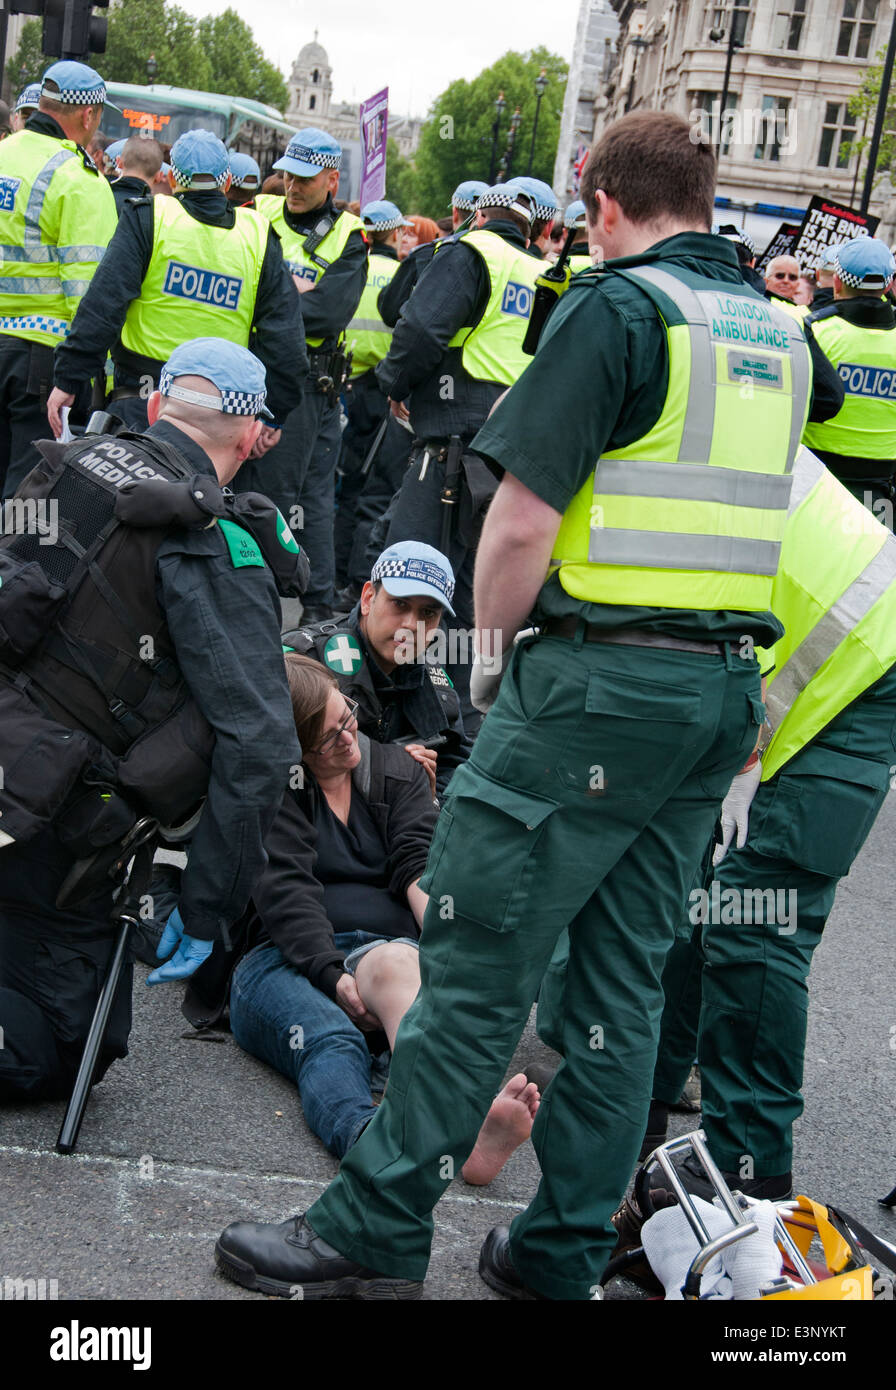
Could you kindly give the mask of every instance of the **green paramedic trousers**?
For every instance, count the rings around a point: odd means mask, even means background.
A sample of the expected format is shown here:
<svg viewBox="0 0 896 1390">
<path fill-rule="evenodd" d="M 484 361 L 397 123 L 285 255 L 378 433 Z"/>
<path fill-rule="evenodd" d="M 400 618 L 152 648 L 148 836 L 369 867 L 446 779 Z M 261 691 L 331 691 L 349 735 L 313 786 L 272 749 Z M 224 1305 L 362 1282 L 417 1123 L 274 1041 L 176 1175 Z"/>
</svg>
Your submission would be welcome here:
<svg viewBox="0 0 896 1390">
<path fill-rule="evenodd" d="M 589 1299 L 616 1239 L 610 1221 L 632 1171 L 646 1122 L 663 1001 L 660 976 L 689 888 L 729 783 L 752 749 L 763 717 L 758 666 L 725 648 L 726 655 L 584 642 L 583 623 L 576 638 L 538 637 L 519 644 L 468 762 L 455 773 L 435 834 L 422 885 L 430 896 L 420 948 L 421 991 L 400 1026 L 385 1100 L 324 1195 L 307 1214 L 316 1232 L 346 1256 L 392 1277 L 423 1278 L 433 1232 L 432 1208 L 469 1153 L 529 1016 L 544 971 L 562 931 L 569 929 L 571 950 L 563 1010 L 563 1064 L 545 1094 L 532 1134 L 543 1176 L 537 1196 L 511 1228 L 512 1257 L 525 1283 L 549 1298 Z"/>
<path fill-rule="evenodd" d="M 801 1094 L 808 1005 L 807 981 L 813 954 L 833 905 L 838 880 L 848 873 L 884 801 L 896 759 L 896 669 L 892 670 L 848 707 L 758 791 L 751 808 L 747 846 L 729 853 L 715 871 L 719 888 L 708 900 L 709 920 L 693 936 L 691 924 L 677 940 L 667 962 L 664 985 L 685 975 L 690 961 L 706 959 L 701 993 L 680 995 L 680 1007 L 665 1013 L 653 1090 L 656 1099 L 671 1102 L 679 1096 L 696 1046 L 701 1068 L 703 1124 L 714 1160 L 725 1170 L 756 1178 L 784 1174 L 792 1169 L 792 1123 L 803 1111 Z"/>
</svg>

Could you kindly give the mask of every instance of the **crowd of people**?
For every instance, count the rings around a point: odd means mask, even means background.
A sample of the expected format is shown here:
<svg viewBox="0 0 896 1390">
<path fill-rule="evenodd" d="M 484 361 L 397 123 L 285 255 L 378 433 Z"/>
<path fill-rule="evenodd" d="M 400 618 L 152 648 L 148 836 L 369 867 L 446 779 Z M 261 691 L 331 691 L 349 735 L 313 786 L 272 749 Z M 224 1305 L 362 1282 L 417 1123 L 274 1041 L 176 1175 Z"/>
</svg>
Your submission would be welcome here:
<svg viewBox="0 0 896 1390">
<path fill-rule="evenodd" d="M 110 954 L 122 844 L 146 815 L 187 851 L 184 869 L 158 864 L 135 947 L 154 984 L 186 980 L 185 1012 L 202 1028 L 228 1022 L 239 1045 L 296 1083 L 308 1125 L 343 1166 L 311 1211 L 277 1226 L 238 1222 L 217 1243 L 221 1271 L 248 1287 L 288 1297 L 419 1297 L 436 1205 L 453 1169 L 484 1185 L 531 1135 L 543 1174 L 535 1201 L 482 1247 L 482 1278 L 508 1298 L 591 1298 L 617 1238 L 612 1221 L 641 1150 L 659 1143 L 695 1057 L 702 1069 L 704 1131 L 716 1163 L 746 1194 L 780 1201 L 792 1192 L 792 1125 L 800 1110 L 808 970 L 836 892 L 885 798 L 896 733 L 896 540 L 872 512 L 892 497 L 896 455 L 894 257 L 869 236 L 835 247 L 813 282 L 786 256 L 755 272 L 756 248 L 740 229 L 713 225 L 715 157 L 678 118 L 653 111 L 625 117 L 594 145 L 578 199 L 565 209 L 540 180 L 462 181 L 438 223 L 382 199 L 360 206 L 337 200 L 342 150 L 325 130 L 298 130 L 268 176 L 205 130 L 187 131 L 169 149 L 144 136 L 98 145 L 106 88 L 92 68 L 66 60 L 18 101 L 22 127 L 0 144 L 0 451 L 5 498 L 23 503 L 0 542 L 0 838 L 0 1102 L 68 1097 Z M 540 1036 L 561 1054 L 556 1075 L 504 1074 L 534 1004 Z M 97 1072 L 126 1054 L 133 975 L 126 967 Z M 545 293 L 555 302 L 534 353 L 526 335 Z M 301 619 L 282 632 L 282 601 L 301 597 Z"/>
</svg>

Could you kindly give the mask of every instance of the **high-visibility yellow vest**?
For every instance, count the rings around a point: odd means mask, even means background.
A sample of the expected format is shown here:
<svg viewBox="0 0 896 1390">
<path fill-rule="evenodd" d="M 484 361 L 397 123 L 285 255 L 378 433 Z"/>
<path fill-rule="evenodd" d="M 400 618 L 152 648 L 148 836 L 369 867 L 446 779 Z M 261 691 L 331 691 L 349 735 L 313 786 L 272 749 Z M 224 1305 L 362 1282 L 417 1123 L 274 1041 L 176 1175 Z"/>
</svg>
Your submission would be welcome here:
<svg viewBox="0 0 896 1390">
<path fill-rule="evenodd" d="M 272 223 L 280 238 L 284 262 L 291 273 L 316 284 L 325 272 L 342 254 L 352 232 L 357 230 L 364 234 L 364 225 L 360 219 L 347 211 L 340 212 L 332 227 L 313 252 L 309 253 L 305 250 L 306 233 L 298 233 L 288 226 L 285 217 L 285 198 L 269 194 L 256 197 L 256 209 Z M 323 338 L 307 338 L 308 345 L 314 348 L 322 344 Z"/>
<path fill-rule="evenodd" d="M 346 327 L 346 347 L 353 352 L 352 380 L 371 370 L 387 356 L 391 342 L 393 330 L 384 322 L 379 313 L 377 303 L 381 291 L 389 284 L 399 268 L 399 260 L 379 254 L 371 254 L 369 259 L 366 285 L 354 317 Z"/>
<path fill-rule="evenodd" d="M 268 239 L 268 222 L 254 211 L 236 208 L 233 228 L 206 225 L 190 215 L 177 198 L 156 198 L 153 203 L 154 232 L 152 256 L 139 297 L 130 304 L 121 335 L 122 345 L 130 351 L 163 362 L 179 344 L 198 337 L 218 337 L 248 347 L 260 277 Z"/>
<path fill-rule="evenodd" d="M 480 228 L 458 238 L 464 245 L 473 247 L 483 260 L 489 275 L 490 295 L 485 311 L 477 325 L 460 329 L 449 342 L 449 348 L 461 347 L 463 369 L 474 379 L 507 385 L 515 382 L 532 359 L 522 351 L 538 277 L 544 273 L 544 263 L 512 245 L 495 233 Z"/>
<path fill-rule="evenodd" d="M 743 285 L 723 285 L 664 266 L 647 265 L 620 272 L 651 297 L 666 331 L 669 357 L 668 393 L 659 420 L 642 440 L 604 454 L 565 512 L 555 544 L 551 573 L 559 568 L 560 584 L 570 595 L 589 602 L 690 609 L 768 610 L 787 511 L 791 474 L 810 400 L 811 364 L 805 337 L 786 317 Z"/>
<path fill-rule="evenodd" d="M 769 302 L 777 309 L 781 310 L 791 317 L 800 321 L 808 317 L 811 311 L 808 305 L 798 305 L 788 300 L 773 295 Z"/>
<path fill-rule="evenodd" d="M 590 270 L 594 267 L 590 255 L 578 254 L 578 253 L 570 256 L 568 264 L 570 265 L 573 275 L 584 270 Z"/>
<path fill-rule="evenodd" d="M 821 424 L 807 424 L 803 440 L 810 448 L 842 455 L 887 460 L 896 471 L 896 329 L 879 329 L 860 327 L 835 314 L 826 314 L 810 325 L 814 337 L 837 370 L 845 390 L 844 404 L 836 415 Z"/>
<path fill-rule="evenodd" d="M 768 679 L 766 702 L 773 736 L 762 756 L 763 781 L 771 777 L 835 718 L 837 714 L 885 674 L 896 661 L 896 537 L 847 491 L 807 448 L 800 451 L 794 467 L 791 499 L 770 606 L 786 631 L 771 653 L 759 653 L 763 667 L 773 656 L 775 667 Z"/>
<path fill-rule="evenodd" d="M 53 346 L 65 339 L 79 303 L 117 226 L 114 198 L 106 180 L 87 169 L 75 142 L 24 130 L 0 142 L 0 333 Z"/>
</svg>

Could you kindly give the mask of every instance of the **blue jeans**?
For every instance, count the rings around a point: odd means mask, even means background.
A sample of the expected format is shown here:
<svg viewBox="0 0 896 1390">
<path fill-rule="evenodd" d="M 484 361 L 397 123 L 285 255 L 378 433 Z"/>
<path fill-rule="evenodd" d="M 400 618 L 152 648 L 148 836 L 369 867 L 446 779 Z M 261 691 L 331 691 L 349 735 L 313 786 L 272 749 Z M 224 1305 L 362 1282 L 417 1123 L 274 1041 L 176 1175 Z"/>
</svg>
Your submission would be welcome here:
<svg viewBox="0 0 896 1390">
<path fill-rule="evenodd" d="M 277 946 L 266 944 L 254 948 L 239 964 L 233 976 L 230 1005 L 231 1030 L 239 1045 L 297 1084 L 307 1124 L 333 1154 L 343 1158 L 375 1113 L 371 1090 L 382 1090 L 389 1053 L 372 1058 L 363 1032 L 354 1025 L 342 1008 L 286 961 Z M 384 939 L 362 931 L 335 934 L 334 946 L 347 953 L 360 946 Z"/>
</svg>

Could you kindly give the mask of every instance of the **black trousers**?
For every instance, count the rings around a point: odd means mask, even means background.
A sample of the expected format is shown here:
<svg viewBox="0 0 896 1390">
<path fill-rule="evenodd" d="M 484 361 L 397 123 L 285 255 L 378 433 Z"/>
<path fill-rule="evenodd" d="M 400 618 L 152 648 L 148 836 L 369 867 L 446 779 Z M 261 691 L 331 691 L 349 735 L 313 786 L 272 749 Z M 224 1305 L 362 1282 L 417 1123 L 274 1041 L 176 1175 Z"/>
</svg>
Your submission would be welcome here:
<svg viewBox="0 0 896 1390">
<path fill-rule="evenodd" d="M 32 441 L 52 438 L 46 412 L 46 404 L 53 380 L 53 350 L 49 346 L 30 342 L 24 339 L 0 333 L 0 486 L 4 498 L 11 497 L 41 457 Z"/>
<path fill-rule="evenodd" d="M 86 1038 L 113 949 L 112 894 L 102 891 L 76 912 L 57 910 L 54 898 L 74 861 L 50 831 L 22 844 L 6 845 L 0 852 L 0 1102 L 67 1098 L 71 1091 Z M 131 1023 L 132 966 L 125 966 L 96 1073 L 99 1080 L 114 1059 L 125 1056 Z"/>
</svg>

